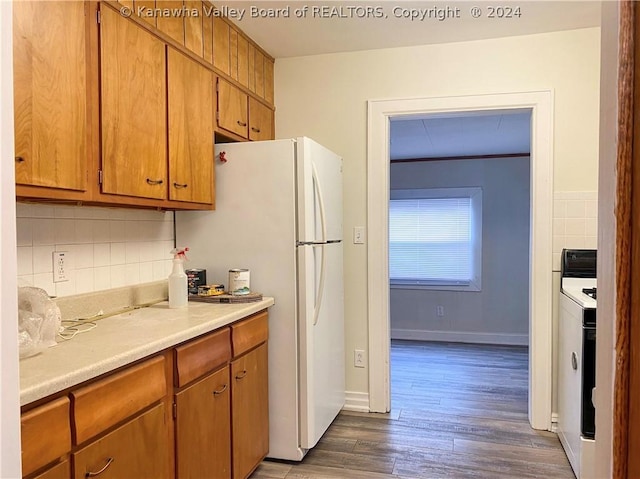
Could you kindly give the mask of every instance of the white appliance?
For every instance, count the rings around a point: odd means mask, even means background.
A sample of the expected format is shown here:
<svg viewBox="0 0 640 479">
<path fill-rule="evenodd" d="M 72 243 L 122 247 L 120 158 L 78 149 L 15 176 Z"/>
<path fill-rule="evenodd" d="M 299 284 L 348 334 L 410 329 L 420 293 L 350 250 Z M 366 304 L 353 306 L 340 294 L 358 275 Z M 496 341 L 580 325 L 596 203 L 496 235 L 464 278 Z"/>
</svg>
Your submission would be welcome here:
<svg viewBox="0 0 640 479">
<path fill-rule="evenodd" d="M 596 272 L 597 254 L 595 250 L 564 249 L 562 253 L 561 262 L 561 291 L 559 297 L 558 399 L 558 435 L 577 479 L 594 479 L 593 472 L 595 468 L 595 410 L 593 402 L 595 383 L 596 302 L 597 285 Z"/>
<path fill-rule="evenodd" d="M 187 267 L 206 268 L 207 283 L 226 283 L 230 268 L 250 269 L 250 290 L 275 297 L 275 304 L 269 311 L 269 411 L 270 445 L 268 457 L 289 460 L 301 460 L 309 449 L 315 445 L 344 405 L 345 378 L 342 217 L 342 158 L 310 139 L 304 138 L 216 145 L 216 211 L 176 212 L 176 243 L 189 247 Z"/>
</svg>

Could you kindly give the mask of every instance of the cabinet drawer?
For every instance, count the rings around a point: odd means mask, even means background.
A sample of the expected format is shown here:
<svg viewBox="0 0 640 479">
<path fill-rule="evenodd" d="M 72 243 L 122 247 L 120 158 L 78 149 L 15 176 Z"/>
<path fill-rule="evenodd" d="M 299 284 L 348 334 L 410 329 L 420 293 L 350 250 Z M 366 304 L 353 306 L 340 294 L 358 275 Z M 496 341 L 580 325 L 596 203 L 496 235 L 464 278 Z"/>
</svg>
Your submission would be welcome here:
<svg viewBox="0 0 640 479">
<path fill-rule="evenodd" d="M 246 320 L 242 321 L 231 326 L 231 332 L 233 352 L 233 356 L 235 357 L 243 353 L 264 342 L 268 339 L 268 313 L 264 311 Z"/>
<path fill-rule="evenodd" d="M 70 479 L 71 475 L 70 462 L 66 460 L 52 467 L 34 478 L 32 479 Z"/>
<path fill-rule="evenodd" d="M 73 414 L 75 422 L 75 443 L 80 444 L 164 397 L 167 392 L 165 369 L 165 360 L 163 356 L 159 356 L 132 367 L 72 392 L 73 404 Z"/>
<path fill-rule="evenodd" d="M 170 477 L 169 458 L 169 443 L 165 425 L 165 408 L 163 402 L 142 415 L 128 422 L 117 429 L 74 454 L 74 478 L 79 479 L 85 479 L 92 472 L 95 476 L 100 470 L 99 479 L 143 478 L 158 479 Z"/>
<path fill-rule="evenodd" d="M 22 468 L 23 475 L 27 475 L 70 451 L 71 445 L 70 414 L 69 416 L 70 400 L 65 397 L 50 402 L 25 413 L 21 417 Z"/>
<path fill-rule="evenodd" d="M 192 341 L 182 346 L 175 348 L 176 371 L 174 380 L 176 387 L 180 387 L 227 363 L 231 357 L 231 352 L 230 331 L 228 327 L 224 329 L 208 335 L 200 339 Z"/>
</svg>

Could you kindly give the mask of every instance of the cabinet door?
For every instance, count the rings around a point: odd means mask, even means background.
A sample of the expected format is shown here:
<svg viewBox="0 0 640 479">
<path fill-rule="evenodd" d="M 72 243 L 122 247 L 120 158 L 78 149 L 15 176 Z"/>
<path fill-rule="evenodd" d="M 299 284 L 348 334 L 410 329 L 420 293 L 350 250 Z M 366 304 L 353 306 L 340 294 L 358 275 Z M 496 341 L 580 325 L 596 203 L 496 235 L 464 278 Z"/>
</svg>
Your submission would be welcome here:
<svg viewBox="0 0 640 479">
<path fill-rule="evenodd" d="M 85 10 L 87 5 L 80 1 L 15 1 L 13 5 L 15 157 L 16 184 L 30 185 L 82 191 L 86 190 L 88 150 L 87 143 L 87 94 Z"/>
<path fill-rule="evenodd" d="M 218 126 L 221 128 L 237 134 L 245 138 L 248 138 L 248 98 L 246 94 L 223 79 L 218 78 L 218 108 L 217 112 L 218 120 Z"/>
<path fill-rule="evenodd" d="M 273 114 L 272 110 L 252 97 L 249 97 L 249 139 L 254 141 L 263 140 L 268 140 L 273 139 L 273 129 L 272 125 L 273 121 Z"/>
<path fill-rule="evenodd" d="M 167 185 L 166 77 L 165 44 L 137 25 L 102 3 L 100 28 L 101 54 L 102 155 L 103 192 L 123 195 L 162 199 L 166 199 Z"/>
<path fill-rule="evenodd" d="M 229 42 L 230 38 L 230 28 L 228 24 L 219 17 L 214 17 L 213 24 L 213 40 L 214 44 L 213 53 L 213 66 L 225 74 L 230 75 L 230 46 Z"/>
<path fill-rule="evenodd" d="M 274 62 L 266 57 L 264 60 L 264 93 L 263 98 L 269 103 L 273 105 L 274 103 Z"/>
<path fill-rule="evenodd" d="M 74 478 L 83 479 L 100 472 L 100 479 L 142 478 L 157 479 L 171 477 L 168 454 L 170 450 L 168 440 L 164 403 L 161 403 L 142 415 L 126 423 L 117 429 L 73 454 L 74 462 Z"/>
<path fill-rule="evenodd" d="M 157 17 L 157 29 L 166 34 L 180 45 L 185 45 L 185 23 L 182 15 L 169 15 L 165 16 L 161 15 Z M 162 2 L 158 2 L 158 7 L 178 11 L 182 9 L 184 5 L 182 0 L 163 0 Z"/>
<path fill-rule="evenodd" d="M 203 6 L 201 0 L 184 0 L 184 8 L 187 8 L 191 12 L 197 11 L 198 15 L 190 14 L 184 18 L 185 35 L 184 42 L 185 47 L 201 58 L 204 56 L 203 47 L 203 21 L 209 18 L 203 19 Z"/>
<path fill-rule="evenodd" d="M 176 395 L 176 449 L 177 475 L 178 479 L 191 478 L 229 478 L 231 473 L 231 451 L 229 366 L 224 368 L 192 385 Z"/>
<path fill-rule="evenodd" d="M 214 75 L 206 68 L 170 47 L 168 53 L 168 87 L 169 99 L 168 109 L 169 131 L 169 159 L 170 171 L 169 198 L 173 200 L 212 204 L 214 187 L 214 162 L 213 139 L 214 126 L 213 111 L 214 100 L 213 95 Z"/>
<path fill-rule="evenodd" d="M 231 364 L 232 398 L 232 420 L 233 440 L 232 444 L 233 460 L 233 479 L 244 479 L 260 462 L 266 455 L 269 448 L 268 409 L 267 346 L 264 342 L 262 345 L 235 360 Z"/>
</svg>

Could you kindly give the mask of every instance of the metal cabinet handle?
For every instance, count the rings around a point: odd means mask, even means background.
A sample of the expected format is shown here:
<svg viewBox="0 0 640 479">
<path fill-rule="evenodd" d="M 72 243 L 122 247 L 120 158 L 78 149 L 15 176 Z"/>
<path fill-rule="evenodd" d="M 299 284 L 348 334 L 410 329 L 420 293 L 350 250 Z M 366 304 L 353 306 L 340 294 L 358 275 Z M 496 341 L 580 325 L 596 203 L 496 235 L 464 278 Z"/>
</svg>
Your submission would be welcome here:
<svg viewBox="0 0 640 479">
<path fill-rule="evenodd" d="M 222 388 L 218 390 L 213 391 L 213 394 L 216 395 L 222 394 L 227 388 L 227 384 L 224 384 Z"/>
<path fill-rule="evenodd" d="M 157 180 L 153 180 L 149 178 L 146 178 L 146 182 L 150 185 L 159 185 L 163 183 L 163 180 L 161 179 Z"/>
<path fill-rule="evenodd" d="M 244 127 L 248 125 L 247 124 L 246 122 L 243 122 L 239 120 L 237 120 L 237 124 L 240 126 Z"/>
<path fill-rule="evenodd" d="M 107 458 L 107 459 L 106 463 L 103 468 L 96 472 L 86 472 L 85 477 L 87 478 L 91 477 L 95 477 L 99 475 L 105 471 L 112 463 L 114 459 L 111 457 Z"/>
<path fill-rule="evenodd" d="M 178 189 L 187 188 L 188 186 L 188 184 L 180 184 L 175 182 L 174 181 L 173 186 Z"/>
<path fill-rule="evenodd" d="M 247 370 L 243 370 L 240 374 L 235 376 L 235 379 L 238 380 L 243 379 L 247 374 Z"/>
<path fill-rule="evenodd" d="M 577 370 L 578 366 L 577 356 L 575 352 L 572 352 L 571 359 L 571 363 L 573 370 Z"/>
<path fill-rule="evenodd" d="M 259 128 L 251 127 L 251 129 L 253 132 L 260 133 L 261 131 L 261 129 Z"/>
<path fill-rule="evenodd" d="M 21 156 L 16 156 L 15 158 L 15 162 L 20 163 L 25 161 L 25 159 Z"/>
</svg>

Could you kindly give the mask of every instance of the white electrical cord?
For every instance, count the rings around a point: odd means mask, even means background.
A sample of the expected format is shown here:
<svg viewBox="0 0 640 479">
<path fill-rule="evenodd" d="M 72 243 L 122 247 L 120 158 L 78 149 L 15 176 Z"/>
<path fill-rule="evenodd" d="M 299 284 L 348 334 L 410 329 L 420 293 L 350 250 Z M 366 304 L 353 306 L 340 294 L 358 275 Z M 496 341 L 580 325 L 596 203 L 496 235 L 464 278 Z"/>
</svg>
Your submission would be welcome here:
<svg viewBox="0 0 640 479">
<path fill-rule="evenodd" d="M 87 332 L 93 329 L 98 325 L 92 320 L 99 317 L 105 313 L 101 310 L 94 315 L 86 318 L 79 318 L 61 321 L 62 326 L 58 332 L 58 336 L 64 340 L 69 340 L 73 338 L 78 334 Z"/>
</svg>

